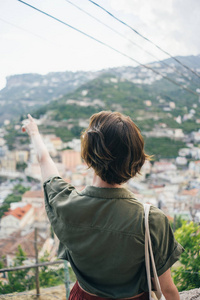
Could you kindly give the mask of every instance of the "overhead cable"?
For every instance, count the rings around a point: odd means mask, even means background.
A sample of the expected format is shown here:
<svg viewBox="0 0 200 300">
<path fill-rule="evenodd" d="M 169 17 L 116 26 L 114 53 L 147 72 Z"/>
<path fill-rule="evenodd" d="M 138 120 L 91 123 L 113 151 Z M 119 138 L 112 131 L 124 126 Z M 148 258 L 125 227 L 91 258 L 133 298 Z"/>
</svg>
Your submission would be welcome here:
<svg viewBox="0 0 200 300">
<path fill-rule="evenodd" d="M 138 35 L 147 41 L 152 44 L 161 51 L 166 54 L 171 58 L 177 62 L 179 64 L 194 74 L 199 78 L 200 78 L 200 74 L 199 74 L 190 68 L 175 57 L 173 57 L 170 53 L 163 49 L 158 45 L 152 41 L 151 40 L 140 33 L 131 26 L 129 25 L 125 22 L 118 18 L 110 12 L 103 7 L 97 3 L 91 0 L 87 0 L 98 7 L 104 11 L 112 17 L 127 27 L 133 31 Z"/>
<path fill-rule="evenodd" d="M 145 68 L 150 70 L 156 74 L 159 75 L 165 79 L 176 85 L 189 92 L 199 97 L 199 94 L 184 86 L 180 84 L 176 81 L 164 75 L 158 71 L 155 70 L 149 66 L 141 63 L 135 59 L 128 55 L 107 44 L 100 40 L 99 40 L 92 36 L 86 33 L 79 29 L 78 29 L 71 25 L 49 14 L 27 3 L 21 0 L 16 0 L 24 4 L 41 13 L 51 18 L 76 31 L 99 43 L 114 51 L 135 62 L 141 66 Z"/>
<path fill-rule="evenodd" d="M 162 64 L 167 67 L 171 68 L 172 70 L 186 79 L 190 81 L 190 77 L 189 79 L 188 76 L 185 75 L 174 67 L 175 66 L 171 66 L 163 61 L 162 61 L 159 59 L 154 55 L 150 52 L 146 50 L 142 47 L 125 36 L 115 29 L 106 24 L 99 19 L 94 16 L 83 9 L 71 1 L 69 0 L 64 0 L 81 11 L 95 20 L 118 35 L 119 36 L 126 40 L 133 45 L 145 52 L 152 57 L 158 62 Z"/>
<path fill-rule="evenodd" d="M 12 26 L 17 28 L 18 29 L 22 30 L 39 38 L 50 43 L 58 46 L 57 44 L 51 41 L 50 41 L 47 39 L 39 35 L 34 33 L 35 32 L 30 31 L 19 26 L 9 22 L 1 18 L 0 17 L 0 21 L 1 21 Z"/>
</svg>

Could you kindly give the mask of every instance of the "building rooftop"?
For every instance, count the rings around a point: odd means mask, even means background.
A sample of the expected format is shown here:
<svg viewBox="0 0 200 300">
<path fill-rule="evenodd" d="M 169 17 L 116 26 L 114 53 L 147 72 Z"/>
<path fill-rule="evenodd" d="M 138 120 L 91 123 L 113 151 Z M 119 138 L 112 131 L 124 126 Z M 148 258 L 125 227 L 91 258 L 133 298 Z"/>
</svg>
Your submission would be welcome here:
<svg viewBox="0 0 200 300">
<path fill-rule="evenodd" d="M 187 196 L 196 196 L 198 194 L 199 190 L 200 189 L 193 189 L 189 190 L 185 190 L 181 192 L 183 193 L 180 194 Z"/>
<path fill-rule="evenodd" d="M 27 206 L 19 207 L 15 208 L 17 209 L 11 210 L 11 209 L 7 212 L 5 212 L 3 217 L 10 215 L 14 216 L 15 217 L 20 220 L 24 217 L 24 216 L 32 207 L 32 205 L 30 204 L 25 205 Z"/>
<path fill-rule="evenodd" d="M 26 191 L 23 195 L 22 197 L 25 198 L 23 197 L 30 198 L 44 198 L 44 194 L 42 190 L 37 190 L 33 191 Z"/>
<path fill-rule="evenodd" d="M 17 231 L 7 238 L 3 239 L 0 240 L 0 256 L 7 254 L 8 255 L 16 255 L 17 250 L 18 252 L 18 247 L 20 244 L 22 248 L 25 252 L 28 258 L 29 257 L 35 257 L 34 238 L 34 230 L 32 230 L 32 231 L 25 235 L 24 234 L 23 236 L 21 231 Z M 38 246 L 40 249 L 43 245 L 45 241 L 45 240 L 39 233 L 37 238 Z"/>
</svg>

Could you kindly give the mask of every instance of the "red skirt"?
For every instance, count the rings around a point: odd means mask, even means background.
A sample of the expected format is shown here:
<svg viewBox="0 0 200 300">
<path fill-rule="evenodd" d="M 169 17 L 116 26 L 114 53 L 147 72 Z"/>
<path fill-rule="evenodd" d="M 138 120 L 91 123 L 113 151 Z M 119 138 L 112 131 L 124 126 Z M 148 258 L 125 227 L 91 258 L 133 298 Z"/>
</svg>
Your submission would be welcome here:
<svg viewBox="0 0 200 300">
<path fill-rule="evenodd" d="M 78 284 L 78 282 L 76 282 L 70 293 L 69 299 L 67 300 L 110 300 L 114 298 L 104 298 L 96 296 L 91 295 L 82 290 Z M 146 292 L 140 296 L 133 298 L 129 298 L 126 300 L 148 300 L 149 298 L 149 294 L 150 293 Z"/>
</svg>

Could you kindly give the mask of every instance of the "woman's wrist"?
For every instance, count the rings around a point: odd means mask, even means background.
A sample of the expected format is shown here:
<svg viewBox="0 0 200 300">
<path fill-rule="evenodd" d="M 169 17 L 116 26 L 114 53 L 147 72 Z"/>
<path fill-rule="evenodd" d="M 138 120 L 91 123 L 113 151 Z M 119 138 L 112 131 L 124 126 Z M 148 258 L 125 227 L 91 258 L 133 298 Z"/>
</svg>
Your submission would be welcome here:
<svg viewBox="0 0 200 300">
<path fill-rule="evenodd" d="M 39 131 L 35 132 L 33 132 L 29 133 L 30 138 L 34 137 L 35 136 L 41 136 Z"/>
</svg>

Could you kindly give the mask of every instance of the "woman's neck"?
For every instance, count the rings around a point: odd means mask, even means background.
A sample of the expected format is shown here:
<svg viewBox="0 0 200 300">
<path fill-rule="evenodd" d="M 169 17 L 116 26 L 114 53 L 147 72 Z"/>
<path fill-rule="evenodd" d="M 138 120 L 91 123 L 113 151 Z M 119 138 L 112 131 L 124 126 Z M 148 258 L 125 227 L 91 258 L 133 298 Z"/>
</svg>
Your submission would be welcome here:
<svg viewBox="0 0 200 300">
<path fill-rule="evenodd" d="M 93 179 L 93 183 L 92 185 L 96 187 L 107 188 L 119 188 L 122 186 L 118 184 L 110 184 L 102 180 L 98 175 L 94 174 Z"/>
</svg>

